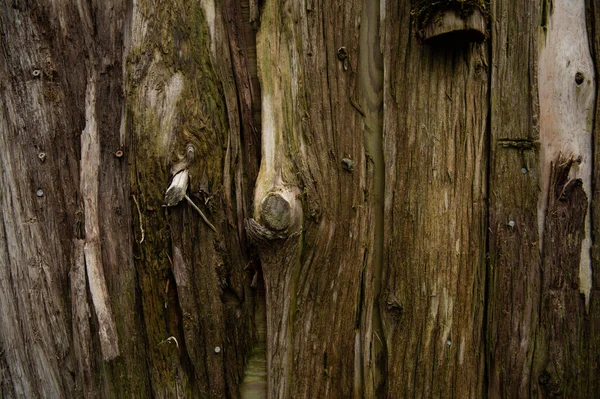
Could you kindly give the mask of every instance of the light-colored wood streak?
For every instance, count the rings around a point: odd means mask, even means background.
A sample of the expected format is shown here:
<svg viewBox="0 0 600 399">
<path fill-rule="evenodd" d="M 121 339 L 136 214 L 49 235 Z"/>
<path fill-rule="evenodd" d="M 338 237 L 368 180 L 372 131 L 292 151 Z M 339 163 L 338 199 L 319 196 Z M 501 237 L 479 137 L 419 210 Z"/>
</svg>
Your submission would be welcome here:
<svg viewBox="0 0 600 399">
<path fill-rule="evenodd" d="M 538 220 L 541 240 L 543 236 L 543 222 L 546 215 L 551 164 L 557 162 L 560 155 L 578 160 L 571 169 L 571 178 L 582 180 L 585 193 L 592 193 L 592 127 L 594 107 L 596 99 L 596 79 L 591 57 L 586 27 L 584 0 L 573 1 L 553 0 L 552 10 L 548 10 L 546 30 L 541 49 L 538 69 L 539 77 L 541 188 L 538 210 Z M 591 211 L 586 218 L 585 237 L 582 243 L 580 261 L 580 289 L 586 296 L 588 303 L 591 286 L 591 222 Z"/>
</svg>

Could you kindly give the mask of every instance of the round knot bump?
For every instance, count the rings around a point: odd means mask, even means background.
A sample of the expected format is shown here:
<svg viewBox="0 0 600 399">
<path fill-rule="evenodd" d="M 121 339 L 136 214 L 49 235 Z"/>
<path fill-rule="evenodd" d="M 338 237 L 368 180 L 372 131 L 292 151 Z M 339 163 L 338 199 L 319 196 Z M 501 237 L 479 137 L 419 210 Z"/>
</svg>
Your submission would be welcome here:
<svg viewBox="0 0 600 399">
<path fill-rule="evenodd" d="M 263 224 L 270 229 L 277 231 L 282 231 L 288 228 L 292 221 L 292 206 L 283 196 L 278 193 L 269 193 L 263 200 L 261 204 L 261 216 Z"/>
</svg>

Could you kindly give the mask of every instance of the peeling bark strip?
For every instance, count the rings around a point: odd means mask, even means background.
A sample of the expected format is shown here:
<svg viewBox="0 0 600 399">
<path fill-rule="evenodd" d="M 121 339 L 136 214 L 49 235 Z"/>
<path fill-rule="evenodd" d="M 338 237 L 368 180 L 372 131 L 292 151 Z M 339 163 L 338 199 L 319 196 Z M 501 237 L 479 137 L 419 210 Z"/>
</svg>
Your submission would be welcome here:
<svg viewBox="0 0 600 399">
<path fill-rule="evenodd" d="M 585 24 L 585 0 L 552 0 L 551 10 L 546 10 L 545 40 L 540 43 L 541 48 L 539 66 L 540 130 L 541 190 L 538 206 L 538 221 L 541 241 L 547 241 L 543 238 L 551 169 L 551 162 L 555 162 L 561 154 L 577 159 L 570 171 L 571 177 L 580 179 L 586 192 L 591 194 L 593 161 L 592 124 L 596 92 L 596 80 L 590 52 L 590 47 Z M 585 233 L 581 248 L 579 271 L 580 287 L 588 302 L 591 285 L 591 229 L 590 216 L 586 216 Z"/>
<path fill-rule="evenodd" d="M 81 137 L 81 174 L 80 181 L 84 204 L 85 214 L 85 244 L 84 248 L 87 276 L 93 303 L 99 326 L 99 336 L 104 360 L 111 360 L 119 355 L 118 336 L 107 290 L 102 260 L 100 243 L 98 206 L 99 184 L 100 149 L 98 127 L 96 117 L 96 88 L 97 80 L 96 73 L 92 72 L 88 82 L 85 99 L 86 109 L 86 125 Z"/>
<path fill-rule="evenodd" d="M 0 397 L 70 397 L 99 396 L 110 390 L 114 395 L 129 397 L 132 391 L 147 397 L 149 385 L 145 349 L 141 337 L 132 257 L 127 162 L 113 154 L 126 143 L 120 142 L 119 130 L 123 107 L 122 64 L 122 45 L 126 3 L 108 0 L 101 2 L 43 2 L 34 4 L 21 1 L 0 1 L 0 75 L 4 77 L 0 86 L 0 351 Z M 92 249 L 91 258 L 101 258 L 116 328 L 114 332 L 119 334 L 119 357 L 110 362 L 104 362 L 96 317 L 87 316 L 94 306 L 88 298 L 83 233 L 83 200 L 81 176 L 82 142 L 86 119 L 86 92 L 89 88 L 88 77 L 96 71 L 95 110 L 98 172 L 93 178 L 97 187 L 97 237 L 103 244 Z"/>
<path fill-rule="evenodd" d="M 582 244 L 586 234 L 585 223 L 588 206 L 588 199 L 581 179 L 570 179 L 569 175 L 575 160 L 560 156 L 551 165 L 548 188 L 548 206 L 545 219 L 544 242 L 542 261 L 542 295 L 540 313 L 540 325 L 535 346 L 532 395 L 550 398 L 583 398 L 594 396 L 588 389 L 588 371 L 585 313 L 585 297 L 579 290 L 579 268 Z"/>
</svg>

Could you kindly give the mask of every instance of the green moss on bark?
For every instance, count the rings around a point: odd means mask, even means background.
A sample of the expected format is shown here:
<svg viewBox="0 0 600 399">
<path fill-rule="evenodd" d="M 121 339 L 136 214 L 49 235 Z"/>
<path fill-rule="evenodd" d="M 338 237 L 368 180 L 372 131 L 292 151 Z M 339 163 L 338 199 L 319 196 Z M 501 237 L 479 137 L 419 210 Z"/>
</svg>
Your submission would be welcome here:
<svg viewBox="0 0 600 399">
<path fill-rule="evenodd" d="M 213 66 L 209 29 L 200 4 L 187 0 L 177 0 L 164 5 L 145 1 L 136 4 L 138 15 L 147 26 L 146 32 L 133 38 L 127 61 L 127 129 L 131 140 L 130 163 L 130 182 L 136 201 L 132 201 L 133 226 L 135 233 L 135 264 L 138 275 L 152 384 L 155 395 L 173 397 L 180 395 L 187 397 L 231 397 L 241 376 L 246 340 L 243 318 L 231 319 L 221 301 L 217 268 L 223 269 L 226 282 L 232 292 L 241 290 L 239 281 L 244 278 L 242 261 L 230 254 L 232 245 L 240 245 L 226 238 L 224 191 L 228 189 L 224 174 L 228 136 L 227 113 L 222 85 Z M 185 202 L 172 208 L 164 208 L 164 195 L 171 177 L 171 167 L 184 157 L 189 144 L 194 146 L 194 160 L 187 166 L 190 174 L 189 195 L 204 211 L 221 234 L 213 235 Z M 185 263 L 181 267 L 189 276 L 188 284 L 179 288 L 173 272 L 174 250 L 176 246 Z M 240 337 L 233 342 L 226 341 L 225 331 Z M 171 336 L 176 338 L 178 346 L 163 343 Z M 224 349 L 217 357 L 213 349 L 217 345 Z"/>
</svg>

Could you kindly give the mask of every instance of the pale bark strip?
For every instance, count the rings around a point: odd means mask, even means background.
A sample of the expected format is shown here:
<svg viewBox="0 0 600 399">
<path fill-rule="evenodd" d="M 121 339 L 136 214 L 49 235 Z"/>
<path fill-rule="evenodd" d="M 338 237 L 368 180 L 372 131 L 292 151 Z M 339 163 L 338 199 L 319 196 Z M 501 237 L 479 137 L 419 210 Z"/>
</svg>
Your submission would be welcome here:
<svg viewBox="0 0 600 399">
<path fill-rule="evenodd" d="M 302 210 L 297 198 L 299 190 L 285 188 L 297 184 L 286 143 L 295 135 L 295 123 L 285 123 L 286 94 L 296 96 L 288 91 L 298 85 L 297 67 L 292 60 L 298 58 L 298 48 L 288 41 L 293 34 L 281 26 L 279 16 L 283 5 L 276 1 L 269 1 L 265 6 L 262 25 L 257 38 L 258 72 L 262 90 L 262 153 L 261 164 L 256 184 L 254 203 L 254 219 L 247 222 L 247 233 L 257 246 L 261 258 L 266 291 L 268 396 L 274 398 L 286 398 L 292 396 L 292 386 L 294 365 L 293 354 L 293 337 L 295 290 L 294 276 L 300 266 L 300 231 L 302 227 Z M 274 199 L 275 207 L 269 206 L 269 198 Z"/>
<path fill-rule="evenodd" d="M 111 360 L 119 355 L 119 348 L 117 332 L 108 294 L 102 262 L 99 232 L 98 197 L 99 168 L 100 164 L 100 148 L 96 115 L 96 86 L 97 80 L 96 73 L 92 72 L 89 78 L 86 93 L 86 125 L 81 137 L 81 174 L 80 181 L 85 211 L 85 245 L 84 249 L 87 274 L 90 290 L 99 326 L 99 336 L 104 360 Z"/>
<path fill-rule="evenodd" d="M 584 192 L 592 193 L 592 125 L 596 92 L 596 80 L 592 62 L 586 28 L 585 13 L 585 1 L 554 0 L 545 17 L 545 42 L 540 44 L 542 48 L 539 63 L 540 133 L 541 191 L 538 206 L 538 221 L 541 241 L 544 233 L 544 220 L 547 208 L 551 165 L 561 154 L 566 157 L 571 157 L 577 161 L 570 169 L 571 178 L 581 179 Z M 580 288 L 589 304 L 591 284 L 591 213 L 586 211 L 585 234 L 581 247 L 579 272 Z"/>
</svg>

